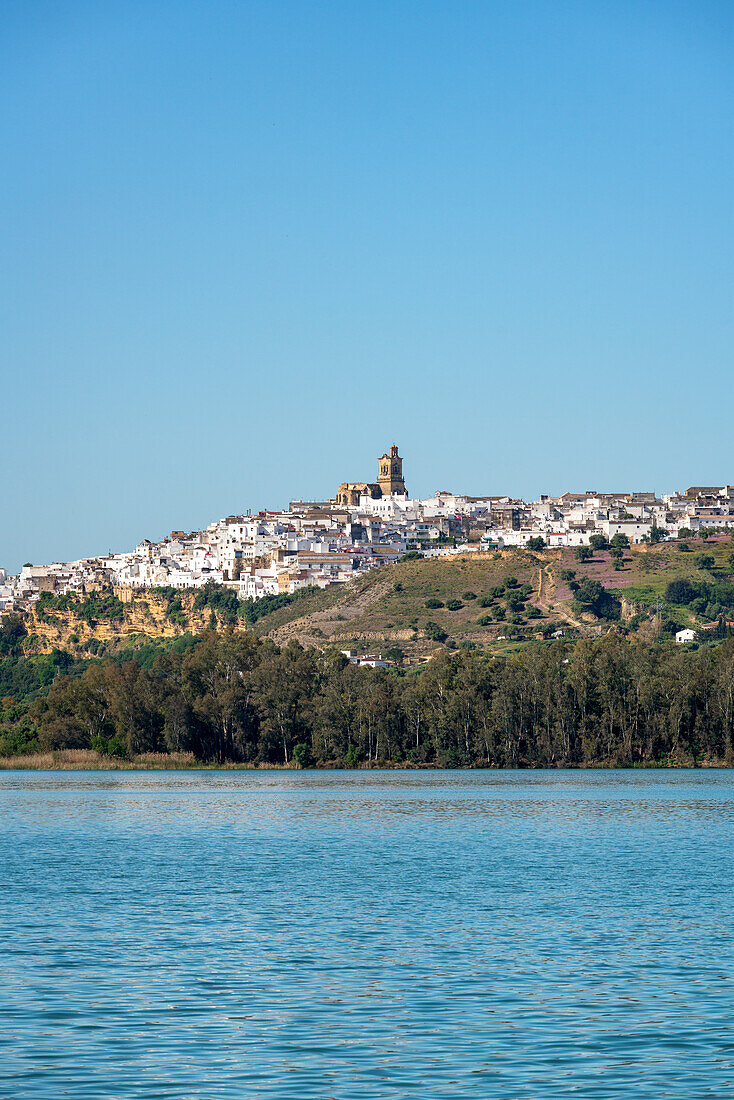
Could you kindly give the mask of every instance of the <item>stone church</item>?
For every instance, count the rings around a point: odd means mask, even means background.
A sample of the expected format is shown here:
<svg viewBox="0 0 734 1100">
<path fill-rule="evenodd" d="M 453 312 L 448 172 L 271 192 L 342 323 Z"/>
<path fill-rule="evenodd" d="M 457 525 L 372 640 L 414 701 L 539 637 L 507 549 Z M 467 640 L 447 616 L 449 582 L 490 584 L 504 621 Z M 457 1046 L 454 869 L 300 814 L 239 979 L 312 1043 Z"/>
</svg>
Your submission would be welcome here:
<svg viewBox="0 0 734 1100">
<path fill-rule="evenodd" d="M 402 471 L 402 458 L 398 455 L 398 446 L 392 445 L 389 454 L 383 454 L 378 461 L 378 480 L 374 483 L 342 483 L 338 488 L 335 501 L 337 505 L 359 506 L 360 497 L 365 496 L 375 499 L 379 499 L 385 496 L 396 495 L 407 497 L 407 493 Z"/>
</svg>

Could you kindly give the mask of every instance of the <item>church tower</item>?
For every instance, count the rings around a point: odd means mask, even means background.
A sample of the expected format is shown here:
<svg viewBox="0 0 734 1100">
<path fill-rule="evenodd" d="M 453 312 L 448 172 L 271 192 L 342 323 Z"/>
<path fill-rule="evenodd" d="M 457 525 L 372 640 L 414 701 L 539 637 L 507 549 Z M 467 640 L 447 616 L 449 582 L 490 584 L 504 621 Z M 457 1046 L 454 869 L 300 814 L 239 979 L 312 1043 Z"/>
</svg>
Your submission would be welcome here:
<svg viewBox="0 0 734 1100">
<path fill-rule="evenodd" d="M 392 444 L 389 455 L 384 453 L 379 460 L 378 469 L 378 484 L 383 496 L 392 495 L 398 495 L 407 496 L 402 470 L 402 459 L 399 455 L 397 446 Z"/>
</svg>

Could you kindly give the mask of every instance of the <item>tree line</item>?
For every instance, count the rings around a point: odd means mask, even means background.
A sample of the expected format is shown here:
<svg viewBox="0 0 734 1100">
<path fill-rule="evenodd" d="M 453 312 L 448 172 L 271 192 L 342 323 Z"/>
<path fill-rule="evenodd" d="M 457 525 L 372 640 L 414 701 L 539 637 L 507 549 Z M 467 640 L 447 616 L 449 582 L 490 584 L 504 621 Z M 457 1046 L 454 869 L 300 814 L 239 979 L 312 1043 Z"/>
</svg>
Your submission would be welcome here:
<svg viewBox="0 0 734 1100">
<path fill-rule="evenodd" d="M 536 643 L 503 660 L 478 651 L 443 649 L 422 668 L 385 670 L 355 667 L 338 653 L 327 654 L 291 643 L 282 648 L 251 633 L 209 631 L 168 648 L 153 644 L 125 659 L 97 659 L 71 669 L 58 657 L 46 661 L 54 676 L 25 706 L 3 699 L 0 752 L 83 748 L 125 758 L 148 752 L 188 752 L 203 762 L 316 766 L 376 766 L 392 764 L 481 767 L 558 766 L 733 762 L 734 696 L 734 638 L 693 651 L 609 633 L 602 638 Z"/>
</svg>

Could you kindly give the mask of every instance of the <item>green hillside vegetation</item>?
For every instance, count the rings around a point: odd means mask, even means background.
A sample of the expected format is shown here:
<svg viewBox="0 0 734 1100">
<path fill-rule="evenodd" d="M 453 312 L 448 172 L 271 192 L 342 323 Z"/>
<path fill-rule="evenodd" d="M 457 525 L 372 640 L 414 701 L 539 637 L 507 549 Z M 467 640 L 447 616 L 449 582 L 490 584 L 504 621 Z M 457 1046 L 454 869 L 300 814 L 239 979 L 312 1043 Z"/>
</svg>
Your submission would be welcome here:
<svg viewBox="0 0 734 1100">
<path fill-rule="evenodd" d="M 445 636 L 457 644 L 464 640 L 483 641 L 502 631 L 525 635 L 549 626 L 553 617 L 537 606 L 538 576 L 542 561 L 532 554 L 518 553 L 434 559 L 408 557 L 396 565 L 384 567 L 349 584 L 324 591 L 319 607 L 289 607 L 286 614 L 263 617 L 256 626 L 258 634 L 275 634 L 287 623 L 296 631 L 290 635 L 315 643 L 327 644 L 330 638 L 344 644 L 361 638 L 382 637 L 388 642 L 397 638 L 417 652 L 427 648 L 421 643 Z M 318 616 L 312 620 L 312 611 L 319 610 Z"/>
<path fill-rule="evenodd" d="M 47 764 L 80 752 L 87 763 L 201 762 L 246 765 L 374 766 L 383 764 L 493 766 L 695 763 L 731 761 L 734 715 L 734 643 L 726 621 L 734 618 L 734 545 L 730 539 L 690 540 L 686 549 L 674 543 L 623 550 L 620 558 L 601 546 L 581 562 L 572 550 L 517 551 L 431 560 L 413 557 L 342 585 L 242 604 L 229 589 L 211 585 L 195 593 L 199 611 L 211 612 L 211 631 L 192 635 L 179 593 L 172 589 L 146 593 L 181 630 L 171 638 L 128 637 L 81 650 L 70 634 L 69 645 L 36 655 L 22 615 L 0 618 L 0 753 L 14 766 L 41 751 Z M 379 649 L 395 666 L 386 671 L 354 667 L 339 654 L 351 641 L 364 652 Z M 120 601 L 100 592 L 92 597 L 72 597 L 93 622 L 120 615 Z M 690 623 L 698 631 L 697 642 L 681 647 L 671 640 L 675 628 Z M 61 614 L 67 597 L 43 597 L 43 614 Z"/>
<path fill-rule="evenodd" d="M 260 635 L 272 634 L 279 641 L 295 638 L 307 644 L 351 646 L 364 642 L 388 645 L 397 641 L 407 655 L 426 655 L 439 643 L 452 647 L 471 643 L 500 653 L 547 638 L 561 628 L 568 637 L 596 636 L 610 629 L 623 633 L 661 629 L 669 635 L 682 626 L 704 627 L 723 617 L 734 619 L 734 542 L 729 539 L 688 540 L 683 548 L 676 542 L 648 546 L 595 548 L 587 559 L 579 562 L 573 549 L 536 551 L 512 550 L 500 553 L 435 559 L 412 558 L 371 573 L 351 584 L 326 590 L 312 604 L 289 605 L 283 613 L 264 615 L 255 626 Z M 691 599 L 683 603 L 669 584 L 686 579 L 692 586 Z"/>
<path fill-rule="evenodd" d="M 202 763 L 219 765 L 355 767 L 400 766 L 481 767 L 731 765 L 734 724 L 734 638 L 694 651 L 614 635 L 527 647 L 502 661 L 478 650 L 442 651 L 418 670 L 357 668 L 342 657 L 290 643 L 283 648 L 252 633 L 229 630 L 129 652 L 126 659 L 91 659 L 78 664 L 60 655 L 48 664 L 54 676 L 41 686 L 17 678 L 0 705 L 0 766 L 18 767 L 76 763 L 85 766 Z M 39 669 L 38 659 L 23 657 L 18 634 L 5 637 L 5 660 Z"/>
<path fill-rule="evenodd" d="M 227 587 L 210 584 L 192 594 L 169 588 L 149 589 L 135 597 L 135 609 L 156 603 L 166 623 L 181 635 L 202 629 L 247 628 L 282 645 L 292 641 L 320 648 L 384 650 L 398 646 L 405 659 L 423 660 L 438 647 L 486 649 L 501 656 L 547 640 L 560 631 L 569 638 L 598 636 L 610 630 L 623 634 L 638 633 L 648 641 L 689 625 L 699 632 L 699 643 L 705 643 L 716 623 L 734 621 L 734 543 L 731 538 L 690 539 L 644 547 L 608 546 L 601 536 L 595 548 L 583 555 L 573 550 L 517 550 L 434 559 L 408 554 L 403 561 L 323 590 L 309 586 L 292 595 L 282 594 L 244 603 Z M 92 630 L 107 623 L 123 624 L 127 606 L 109 591 L 87 595 L 42 595 L 36 606 L 39 622 L 55 622 L 53 645 L 80 658 L 116 655 L 146 639 L 128 629 L 127 634 L 77 637 L 72 623 L 80 619 Z M 25 653 L 39 653 L 42 648 L 31 628 L 23 642 Z M 66 632 L 63 614 L 70 611 L 75 615 Z"/>
<path fill-rule="evenodd" d="M 72 610 L 77 617 L 91 624 L 98 620 L 109 621 L 121 621 L 124 614 L 124 604 L 110 591 L 81 596 L 72 594 L 55 595 L 46 591 L 41 593 L 36 607 L 39 617 L 48 621 L 54 621 L 54 612 Z"/>
</svg>

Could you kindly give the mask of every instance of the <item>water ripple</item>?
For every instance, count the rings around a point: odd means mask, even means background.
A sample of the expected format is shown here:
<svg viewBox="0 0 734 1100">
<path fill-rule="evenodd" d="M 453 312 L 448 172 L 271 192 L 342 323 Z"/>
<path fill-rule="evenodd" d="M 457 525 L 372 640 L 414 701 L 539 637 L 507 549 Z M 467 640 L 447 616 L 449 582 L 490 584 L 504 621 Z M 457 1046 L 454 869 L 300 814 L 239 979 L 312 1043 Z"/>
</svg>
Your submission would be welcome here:
<svg viewBox="0 0 734 1100">
<path fill-rule="evenodd" d="M 731 1097 L 734 1093 L 734 898 L 733 894 L 734 778 L 733 772 L 643 772 L 259 773 L 206 771 L 178 773 L 7 773 L 0 775 L 0 912 L 3 930 L 0 975 L 0 1098 L 52 1097 L 189 1100 L 253 1097 L 352 1100 L 405 1097 L 552 1100 L 568 1095 L 589 1098 Z"/>
</svg>

